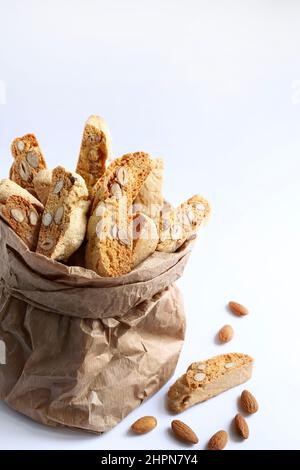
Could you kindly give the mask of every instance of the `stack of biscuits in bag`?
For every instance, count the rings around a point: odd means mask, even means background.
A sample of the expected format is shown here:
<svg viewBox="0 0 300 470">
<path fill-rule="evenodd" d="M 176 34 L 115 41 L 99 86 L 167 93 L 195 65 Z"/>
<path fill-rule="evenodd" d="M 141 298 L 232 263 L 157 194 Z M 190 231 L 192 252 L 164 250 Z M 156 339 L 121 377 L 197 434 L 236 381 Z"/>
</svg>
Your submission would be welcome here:
<svg viewBox="0 0 300 470">
<path fill-rule="evenodd" d="M 210 210 L 208 202 L 198 194 L 192 197 L 175 209 L 163 199 L 162 189 L 164 166 L 162 159 L 153 159 L 145 152 L 128 153 L 121 157 L 113 160 L 111 153 L 111 141 L 108 129 L 104 120 L 98 116 L 91 116 L 85 124 L 79 156 L 75 173 L 59 165 L 52 170 L 48 168 L 36 137 L 30 134 L 15 139 L 11 146 L 13 161 L 8 179 L 0 180 L 0 215 L 30 249 L 53 260 L 65 262 L 82 246 L 85 250 L 85 267 L 104 277 L 115 277 L 128 273 L 152 254 L 155 250 L 170 253 L 175 252 L 188 240 L 194 237 L 198 228 L 207 220 Z"/>
</svg>

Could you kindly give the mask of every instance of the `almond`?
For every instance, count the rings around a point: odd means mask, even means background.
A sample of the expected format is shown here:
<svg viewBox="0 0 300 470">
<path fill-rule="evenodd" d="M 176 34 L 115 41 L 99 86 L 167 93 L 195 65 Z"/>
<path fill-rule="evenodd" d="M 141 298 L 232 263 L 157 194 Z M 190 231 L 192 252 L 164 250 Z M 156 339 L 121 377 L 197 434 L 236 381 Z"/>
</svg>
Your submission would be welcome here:
<svg viewBox="0 0 300 470">
<path fill-rule="evenodd" d="M 155 417 L 151 416 L 145 416 L 140 418 L 132 424 L 131 428 L 134 433 L 139 434 L 144 434 L 149 432 L 154 429 L 157 425 L 157 421 Z"/>
<path fill-rule="evenodd" d="M 226 431 L 222 430 L 220 430 L 211 437 L 208 443 L 208 446 L 207 446 L 209 450 L 223 450 L 227 444 L 228 440 L 228 435 Z"/>
<path fill-rule="evenodd" d="M 247 390 L 244 390 L 241 395 L 241 401 L 240 399 L 241 405 L 242 409 L 248 413 L 252 414 L 257 412 L 259 407 L 258 403 L 254 396 Z"/>
<path fill-rule="evenodd" d="M 232 313 L 236 315 L 237 316 L 244 316 L 248 314 L 249 314 L 249 312 L 247 308 L 240 304 L 236 302 L 232 301 L 231 300 L 228 304 L 228 306 Z"/>
<path fill-rule="evenodd" d="M 197 444 L 198 442 L 198 438 L 197 436 L 191 428 L 181 421 L 179 420 L 173 420 L 171 424 L 173 432 L 177 438 L 185 442 L 193 444 Z"/>
<path fill-rule="evenodd" d="M 220 330 L 218 334 L 218 335 L 220 342 L 224 343 L 228 342 L 232 339 L 234 335 L 234 331 L 232 327 L 229 325 L 224 325 Z"/>
<path fill-rule="evenodd" d="M 235 424 L 236 428 L 237 431 L 242 438 L 247 439 L 249 436 L 249 430 L 248 425 L 245 419 L 241 414 L 237 414 L 234 419 Z"/>
</svg>

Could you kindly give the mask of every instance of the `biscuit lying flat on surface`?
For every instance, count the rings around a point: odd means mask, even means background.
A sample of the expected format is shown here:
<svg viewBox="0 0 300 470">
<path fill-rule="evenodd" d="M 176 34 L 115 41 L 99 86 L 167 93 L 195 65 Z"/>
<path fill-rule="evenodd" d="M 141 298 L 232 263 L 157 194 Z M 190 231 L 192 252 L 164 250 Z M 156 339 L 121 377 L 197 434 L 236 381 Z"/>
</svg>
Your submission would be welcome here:
<svg viewBox="0 0 300 470">
<path fill-rule="evenodd" d="M 40 228 L 43 209 L 38 205 L 32 203 L 20 196 L 12 195 L 7 198 L 4 204 L 0 206 L 1 214 L 5 220 L 15 232 L 24 242 L 30 250 L 34 251 L 36 247 Z"/>
<path fill-rule="evenodd" d="M 162 159 L 156 159 L 152 161 L 152 168 L 150 173 L 146 179 L 139 192 L 134 202 L 134 211 L 143 213 L 152 219 L 153 219 L 156 224 L 157 228 L 159 228 L 159 224 L 161 211 L 164 203 L 162 192 L 163 178 L 164 167 L 164 163 Z"/>
<path fill-rule="evenodd" d="M 85 181 L 90 194 L 92 193 L 92 189 L 100 177 L 104 174 L 106 167 L 106 161 L 111 157 L 111 138 L 105 121 L 99 116 L 94 115 L 89 117 L 86 122 L 83 134 L 79 158 L 77 165 L 76 172 L 82 176 Z"/>
<path fill-rule="evenodd" d="M 150 174 L 152 166 L 150 157 L 147 153 L 141 152 L 137 152 L 127 154 L 113 161 L 107 169 L 105 173 L 97 182 L 93 189 L 93 198 L 94 196 L 92 212 L 101 200 L 102 201 L 112 196 L 120 199 L 123 195 L 123 188 L 125 188 L 129 179 L 131 180 L 131 192 L 130 196 L 132 204 L 149 174 Z M 126 197 L 130 197 L 128 193 Z"/>
<path fill-rule="evenodd" d="M 168 394 L 168 403 L 171 410 L 177 412 L 181 412 L 193 405 L 202 402 L 223 392 L 229 389 L 245 382 L 251 378 L 254 359 L 247 355 L 238 353 L 230 353 L 228 354 L 220 355 L 204 361 L 192 363 L 185 374 L 180 377 L 170 388 Z"/>
<path fill-rule="evenodd" d="M 52 182 L 52 170 L 46 169 L 40 171 L 34 176 L 33 180 L 33 184 L 35 192 L 40 201 L 45 205 L 49 194 Z"/>
<path fill-rule="evenodd" d="M 131 206 L 128 202 L 128 198 L 124 196 L 120 198 L 111 197 L 100 203 L 89 220 L 87 237 L 88 241 L 86 248 L 86 267 L 94 271 L 101 276 L 108 277 L 118 277 L 131 271 L 133 266 L 132 257 L 133 242 L 132 231 L 132 225 Z M 127 185 L 127 192 L 130 191 Z"/>
<path fill-rule="evenodd" d="M 208 202 L 200 195 L 195 195 L 182 204 L 177 208 L 169 212 L 163 212 L 160 224 L 159 243 L 157 247 L 157 251 L 168 252 L 174 252 L 183 245 L 185 241 L 190 239 L 196 234 L 197 230 L 202 224 L 206 222 L 210 213 L 210 207 Z"/>
<path fill-rule="evenodd" d="M 151 255 L 156 249 L 158 242 L 158 233 L 155 222 L 151 218 L 146 215 L 142 213 L 138 213 L 133 215 L 133 267 L 135 267 Z"/>
<path fill-rule="evenodd" d="M 13 181 L 9 179 L 4 179 L 0 181 L 0 203 L 5 203 L 7 199 L 11 196 L 20 196 L 38 208 L 42 210 L 44 209 L 43 204 L 30 193 L 30 192 L 23 188 Z"/>
<path fill-rule="evenodd" d="M 56 260 L 67 261 L 70 256 L 79 248 L 84 239 L 86 230 L 87 220 L 87 213 L 89 208 L 88 193 L 84 180 L 81 176 L 70 172 L 59 166 L 53 170 L 52 177 L 52 184 L 43 215 L 37 248 L 36 252 Z"/>
<path fill-rule="evenodd" d="M 33 178 L 39 171 L 46 168 L 46 163 L 36 138 L 33 134 L 27 134 L 22 137 L 14 139 L 14 140 L 11 146 L 11 150 L 14 160 L 10 170 L 10 179 L 14 181 L 21 186 L 30 192 L 35 195 L 35 192 L 33 184 Z"/>
</svg>

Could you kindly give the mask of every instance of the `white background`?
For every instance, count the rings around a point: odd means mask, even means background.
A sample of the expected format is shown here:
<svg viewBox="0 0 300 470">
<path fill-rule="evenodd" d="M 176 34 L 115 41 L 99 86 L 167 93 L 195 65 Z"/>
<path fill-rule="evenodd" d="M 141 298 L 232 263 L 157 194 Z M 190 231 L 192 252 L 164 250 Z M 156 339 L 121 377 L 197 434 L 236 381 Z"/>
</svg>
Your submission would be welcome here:
<svg viewBox="0 0 300 470">
<path fill-rule="evenodd" d="M 114 155 L 119 156 L 129 151 L 144 150 L 165 158 L 166 170 L 164 188 L 166 198 L 176 205 L 198 191 L 210 200 L 213 210 L 210 224 L 202 231 L 183 277 L 179 282 L 184 295 L 188 325 L 185 345 L 174 378 L 183 373 L 190 362 L 224 352 L 237 351 L 252 354 L 256 360 L 253 379 L 245 386 L 258 397 L 260 411 L 249 418 L 250 438 L 242 443 L 231 434 L 228 449 L 300 449 L 299 425 L 300 413 L 299 344 L 300 130 L 300 2 L 289 0 L 216 1 L 76 0 L 16 1 L 0 0 L 0 177 L 6 177 L 11 163 L 9 147 L 13 138 L 28 132 L 36 133 L 50 166 L 61 164 L 74 169 L 79 149 L 84 120 L 92 113 L 103 114 L 112 130 Z M 5 449 L 61 449 L 180 449 L 185 447 L 173 438 L 168 429 L 172 418 L 166 409 L 164 399 L 170 383 L 110 432 L 100 437 L 68 430 L 57 430 L 34 423 L 0 404 L 0 446 Z M 201 450 L 215 431 L 229 428 L 237 409 L 237 398 L 242 386 L 184 412 L 180 417 L 197 432 Z M 132 436 L 127 431 L 134 420 L 147 413 L 158 417 L 159 427 L 148 436 Z M 224 308 L 228 300 L 237 300 L 248 306 L 252 313 L 246 318 L 235 318 Z M 225 346 L 218 345 L 215 339 L 218 328 L 229 322 L 236 329 L 233 341 Z"/>
</svg>

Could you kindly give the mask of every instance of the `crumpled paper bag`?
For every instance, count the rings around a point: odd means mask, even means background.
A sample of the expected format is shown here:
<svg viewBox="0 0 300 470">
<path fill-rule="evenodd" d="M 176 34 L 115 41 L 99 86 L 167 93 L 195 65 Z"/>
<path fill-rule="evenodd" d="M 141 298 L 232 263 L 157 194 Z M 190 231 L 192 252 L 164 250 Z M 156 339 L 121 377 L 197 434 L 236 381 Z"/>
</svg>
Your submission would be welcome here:
<svg viewBox="0 0 300 470">
<path fill-rule="evenodd" d="M 105 432 L 122 420 L 126 415 L 159 389 L 173 374 L 184 339 L 185 319 L 181 295 L 174 283 L 182 274 L 193 244 L 192 240 L 186 243 L 179 252 L 173 254 L 156 252 L 130 273 L 118 278 L 102 278 L 92 271 L 78 266 L 67 266 L 30 251 L 18 236 L 0 218 L 0 340 L 6 345 L 6 364 L 0 364 L 0 398 L 11 407 L 35 420 L 48 425 L 58 426 L 63 425 L 97 433 Z"/>
</svg>

